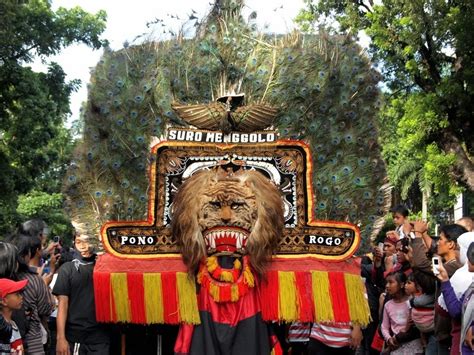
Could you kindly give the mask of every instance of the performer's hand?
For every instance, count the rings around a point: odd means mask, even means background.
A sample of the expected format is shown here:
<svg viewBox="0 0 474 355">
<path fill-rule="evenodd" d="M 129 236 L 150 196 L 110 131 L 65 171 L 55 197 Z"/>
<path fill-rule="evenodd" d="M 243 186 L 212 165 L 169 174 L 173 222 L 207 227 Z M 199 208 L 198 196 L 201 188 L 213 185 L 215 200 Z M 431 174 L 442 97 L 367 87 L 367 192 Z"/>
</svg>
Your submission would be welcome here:
<svg viewBox="0 0 474 355">
<path fill-rule="evenodd" d="M 56 355 L 70 355 L 70 350 L 68 341 L 64 338 L 59 338 L 57 339 L 56 350 Z"/>
<path fill-rule="evenodd" d="M 361 342 L 362 342 L 363 336 L 361 329 L 359 325 L 353 325 L 351 335 L 351 342 L 350 347 L 355 350 L 356 349 L 360 346 Z"/>
</svg>

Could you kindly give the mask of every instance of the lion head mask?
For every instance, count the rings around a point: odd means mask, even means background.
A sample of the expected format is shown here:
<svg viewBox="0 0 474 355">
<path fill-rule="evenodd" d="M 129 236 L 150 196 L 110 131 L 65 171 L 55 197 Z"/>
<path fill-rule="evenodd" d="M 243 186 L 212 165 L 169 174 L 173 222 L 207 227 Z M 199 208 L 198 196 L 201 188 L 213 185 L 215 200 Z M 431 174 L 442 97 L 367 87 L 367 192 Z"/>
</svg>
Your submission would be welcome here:
<svg viewBox="0 0 474 355">
<path fill-rule="evenodd" d="M 184 261 L 191 272 L 195 271 L 202 260 L 206 257 L 212 255 L 231 255 L 238 256 L 248 255 L 253 269 L 259 276 L 263 273 L 265 265 L 276 247 L 284 227 L 284 216 L 281 196 L 276 186 L 262 174 L 256 171 L 240 170 L 236 172 L 226 172 L 220 168 L 211 170 L 203 170 L 193 175 L 180 187 L 174 200 L 172 224 L 172 231 L 180 247 Z"/>
</svg>

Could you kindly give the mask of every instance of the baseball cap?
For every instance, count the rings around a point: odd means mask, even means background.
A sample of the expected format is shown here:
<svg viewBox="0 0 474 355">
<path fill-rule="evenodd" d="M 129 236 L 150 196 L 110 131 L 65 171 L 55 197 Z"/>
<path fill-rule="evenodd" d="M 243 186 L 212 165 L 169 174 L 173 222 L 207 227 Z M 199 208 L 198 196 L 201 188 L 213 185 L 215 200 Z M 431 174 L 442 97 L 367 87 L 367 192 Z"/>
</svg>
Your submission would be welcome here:
<svg viewBox="0 0 474 355">
<path fill-rule="evenodd" d="M 0 281 L 0 297 L 3 298 L 9 294 L 14 293 L 20 291 L 25 288 L 28 282 L 28 280 L 15 281 L 5 278 L 1 278 Z"/>
</svg>

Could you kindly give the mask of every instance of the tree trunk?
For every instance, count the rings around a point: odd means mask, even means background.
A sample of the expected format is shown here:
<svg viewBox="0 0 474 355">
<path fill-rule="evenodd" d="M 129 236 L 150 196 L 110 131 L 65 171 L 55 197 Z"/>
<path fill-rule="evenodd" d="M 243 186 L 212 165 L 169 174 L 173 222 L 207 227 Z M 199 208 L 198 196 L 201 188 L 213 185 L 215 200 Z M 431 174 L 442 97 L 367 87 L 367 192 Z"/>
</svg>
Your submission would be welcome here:
<svg viewBox="0 0 474 355">
<path fill-rule="evenodd" d="M 439 143 L 441 148 L 447 153 L 453 153 L 456 157 L 456 161 L 453 173 L 458 181 L 465 185 L 472 191 L 474 191 L 474 163 L 468 155 L 458 138 L 450 131 L 445 131 Z"/>
<path fill-rule="evenodd" d="M 428 206 L 429 194 L 427 191 L 423 190 L 422 193 L 422 220 L 427 221 L 428 219 Z"/>
</svg>

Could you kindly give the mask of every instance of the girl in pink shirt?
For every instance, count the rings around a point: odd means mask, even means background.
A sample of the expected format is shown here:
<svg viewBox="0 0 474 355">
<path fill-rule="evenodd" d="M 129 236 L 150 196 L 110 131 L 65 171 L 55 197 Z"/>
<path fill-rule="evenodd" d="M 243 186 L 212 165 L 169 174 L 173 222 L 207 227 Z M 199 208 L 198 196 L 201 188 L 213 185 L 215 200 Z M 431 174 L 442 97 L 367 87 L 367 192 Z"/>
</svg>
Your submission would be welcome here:
<svg viewBox="0 0 474 355">
<path fill-rule="evenodd" d="M 423 354 L 423 348 L 419 337 L 419 333 L 415 327 L 409 325 L 410 306 L 409 299 L 405 292 L 404 286 L 406 281 L 406 275 L 401 272 L 394 272 L 387 275 L 386 280 L 386 290 L 391 299 L 384 305 L 383 318 L 381 329 L 383 337 L 386 342 L 386 353 L 397 355 L 405 355 Z"/>
</svg>

